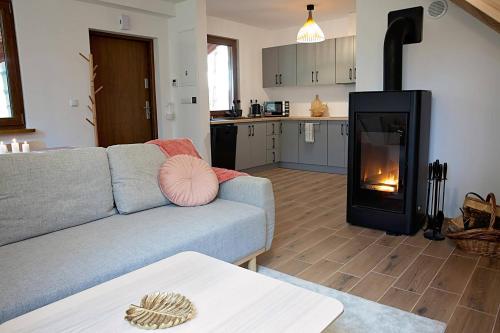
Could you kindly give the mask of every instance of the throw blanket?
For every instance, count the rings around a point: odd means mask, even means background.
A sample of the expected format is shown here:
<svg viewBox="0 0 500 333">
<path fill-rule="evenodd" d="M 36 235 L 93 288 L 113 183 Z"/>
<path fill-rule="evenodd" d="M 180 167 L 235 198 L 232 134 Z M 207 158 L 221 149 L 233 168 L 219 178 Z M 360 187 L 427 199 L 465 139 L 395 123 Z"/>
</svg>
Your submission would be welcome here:
<svg viewBox="0 0 500 333">
<path fill-rule="evenodd" d="M 163 140 L 158 139 L 147 142 L 147 144 L 153 144 L 157 145 L 166 156 L 170 157 L 183 154 L 190 155 L 194 157 L 201 158 L 194 145 L 190 139 L 186 138 L 179 139 Z M 233 170 L 226 169 L 213 167 L 212 168 L 216 175 L 220 184 L 224 182 L 240 176 L 248 176 L 248 174 Z"/>
</svg>

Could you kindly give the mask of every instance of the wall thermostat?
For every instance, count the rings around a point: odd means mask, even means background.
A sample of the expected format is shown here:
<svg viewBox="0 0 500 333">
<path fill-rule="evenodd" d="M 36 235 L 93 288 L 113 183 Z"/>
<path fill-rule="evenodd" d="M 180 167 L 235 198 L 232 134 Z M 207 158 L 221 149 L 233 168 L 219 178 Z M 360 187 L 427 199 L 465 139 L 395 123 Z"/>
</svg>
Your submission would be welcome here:
<svg viewBox="0 0 500 333">
<path fill-rule="evenodd" d="M 121 31 L 122 30 L 130 30 L 130 17 L 127 15 L 121 15 L 119 21 Z"/>
</svg>

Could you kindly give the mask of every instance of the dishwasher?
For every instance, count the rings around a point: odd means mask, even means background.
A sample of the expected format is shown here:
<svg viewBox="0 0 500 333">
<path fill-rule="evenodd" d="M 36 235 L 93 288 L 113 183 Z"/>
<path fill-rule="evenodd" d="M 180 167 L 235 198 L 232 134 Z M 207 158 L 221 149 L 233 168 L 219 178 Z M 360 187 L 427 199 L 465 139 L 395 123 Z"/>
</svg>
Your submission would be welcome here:
<svg viewBox="0 0 500 333">
<path fill-rule="evenodd" d="M 238 127 L 233 124 L 224 124 L 220 125 L 211 125 L 211 146 L 212 166 L 222 168 L 235 170 L 236 150 L 236 144 Z"/>
</svg>

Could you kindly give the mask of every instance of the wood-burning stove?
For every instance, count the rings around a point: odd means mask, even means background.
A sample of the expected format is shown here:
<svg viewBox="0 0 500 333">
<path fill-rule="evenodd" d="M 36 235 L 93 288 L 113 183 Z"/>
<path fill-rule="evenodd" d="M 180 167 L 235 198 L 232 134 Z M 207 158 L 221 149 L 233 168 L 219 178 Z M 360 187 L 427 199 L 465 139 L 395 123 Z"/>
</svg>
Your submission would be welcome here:
<svg viewBox="0 0 500 333">
<path fill-rule="evenodd" d="M 431 104 L 431 92 L 421 90 L 401 91 L 402 55 L 402 44 L 421 42 L 422 22 L 422 6 L 389 13 L 389 25 L 384 44 L 384 91 L 374 92 L 354 92 L 349 95 L 349 144 L 347 221 L 352 224 L 384 230 L 393 234 L 413 234 L 423 225 L 425 216 L 425 211 Z"/>
</svg>

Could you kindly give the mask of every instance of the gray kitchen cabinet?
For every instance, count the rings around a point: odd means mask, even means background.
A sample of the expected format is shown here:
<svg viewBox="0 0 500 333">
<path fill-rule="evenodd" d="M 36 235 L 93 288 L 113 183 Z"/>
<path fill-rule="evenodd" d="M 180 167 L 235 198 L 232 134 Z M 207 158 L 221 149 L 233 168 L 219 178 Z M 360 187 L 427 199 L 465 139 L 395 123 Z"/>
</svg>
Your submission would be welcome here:
<svg viewBox="0 0 500 333">
<path fill-rule="evenodd" d="M 238 129 L 237 133 L 236 152 L 236 162 L 235 164 L 236 170 L 242 170 L 251 167 L 251 152 L 250 147 L 251 147 L 250 143 L 251 133 L 252 127 L 251 129 L 251 124 L 246 123 L 242 124 L 237 124 Z"/>
<path fill-rule="evenodd" d="M 272 47 L 270 48 L 266 48 L 262 49 L 262 64 L 263 88 L 278 86 L 279 83 L 278 78 L 278 71 L 279 73 L 278 64 L 278 47 Z"/>
<path fill-rule="evenodd" d="M 298 163 L 299 159 L 299 150 L 298 146 L 299 142 L 299 121 L 282 121 L 281 129 L 280 152 L 280 161 L 287 163 Z"/>
<path fill-rule="evenodd" d="M 330 85 L 335 83 L 335 39 L 330 39 L 316 44 L 316 64 L 315 81 L 317 85 Z"/>
<path fill-rule="evenodd" d="M 299 163 L 317 165 L 327 165 L 328 163 L 327 151 L 328 143 L 328 126 L 326 121 L 306 121 L 304 122 L 299 122 L 299 133 L 298 156 Z M 314 123 L 314 135 L 315 139 L 313 143 L 305 143 L 305 123 Z"/>
<path fill-rule="evenodd" d="M 252 133 L 250 138 L 250 142 L 251 160 L 250 167 L 254 167 L 259 166 L 266 164 L 267 157 L 266 152 L 266 145 L 267 141 L 266 130 L 266 122 L 262 122 L 258 123 L 252 123 Z"/>
<path fill-rule="evenodd" d="M 316 44 L 303 43 L 305 44 L 297 44 L 297 86 L 311 86 L 316 85 L 315 79 L 316 63 Z"/>
<path fill-rule="evenodd" d="M 297 85 L 302 86 L 324 85 L 335 84 L 335 39 L 329 39 L 320 43 L 308 44 L 297 44 Z"/>
<path fill-rule="evenodd" d="M 282 46 L 262 49 L 262 63 L 263 87 L 296 86 L 297 82 L 296 63 L 297 65 L 297 46 L 294 44 Z"/>
<path fill-rule="evenodd" d="M 336 83 L 354 83 L 356 80 L 356 53 L 355 49 L 356 47 L 355 36 L 349 36 L 335 39 L 335 51 L 336 55 L 335 70 Z"/>
<path fill-rule="evenodd" d="M 328 121 L 328 166 L 337 167 L 346 167 L 346 153 L 347 135 L 346 137 L 347 130 L 346 121 Z"/>
</svg>

